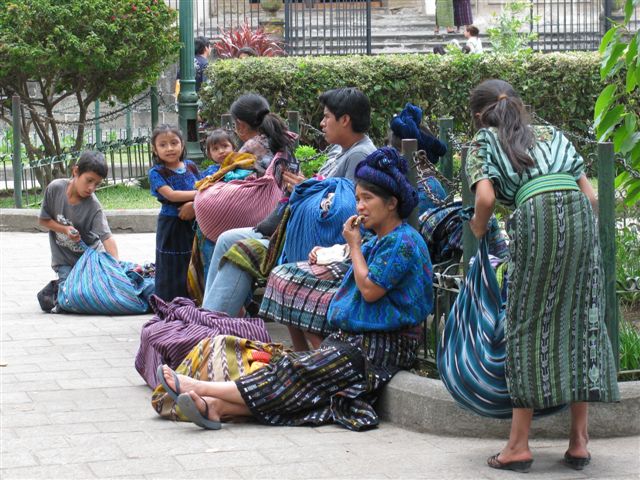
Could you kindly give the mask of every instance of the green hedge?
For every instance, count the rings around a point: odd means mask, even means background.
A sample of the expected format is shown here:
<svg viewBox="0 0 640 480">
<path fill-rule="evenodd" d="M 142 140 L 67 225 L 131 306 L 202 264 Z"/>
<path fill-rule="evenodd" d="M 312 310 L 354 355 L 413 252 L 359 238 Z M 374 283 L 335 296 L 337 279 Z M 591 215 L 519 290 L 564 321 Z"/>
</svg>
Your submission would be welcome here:
<svg viewBox="0 0 640 480">
<path fill-rule="evenodd" d="M 204 105 L 204 116 L 218 125 L 220 114 L 226 113 L 233 100 L 240 94 L 252 91 L 264 95 L 276 111 L 282 115 L 288 110 L 299 110 L 303 122 L 318 127 L 322 114 L 317 101 L 319 94 L 328 89 L 345 86 L 357 86 L 369 96 L 372 106 L 372 127 L 370 133 L 375 143 L 379 145 L 385 136 L 389 119 L 409 101 L 420 105 L 426 113 L 429 123 L 440 117 L 451 116 L 456 120 L 456 129 L 462 132 L 472 132 L 468 110 L 468 96 L 471 89 L 481 81 L 488 78 L 501 78 L 512 83 L 522 96 L 525 103 L 531 105 L 538 115 L 561 128 L 579 134 L 586 134 L 592 122 L 594 104 L 597 96 L 603 87 L 599 78 L 599 54 L 590 52 L 574 52 L 551 54 L 533 54 L 522 56 L 472 55 L 390 55 L 368 56 L 263 58 L 218 61 L 211 64 L 208 73 L 210 81 L 200 92 Z"/>
</svg>

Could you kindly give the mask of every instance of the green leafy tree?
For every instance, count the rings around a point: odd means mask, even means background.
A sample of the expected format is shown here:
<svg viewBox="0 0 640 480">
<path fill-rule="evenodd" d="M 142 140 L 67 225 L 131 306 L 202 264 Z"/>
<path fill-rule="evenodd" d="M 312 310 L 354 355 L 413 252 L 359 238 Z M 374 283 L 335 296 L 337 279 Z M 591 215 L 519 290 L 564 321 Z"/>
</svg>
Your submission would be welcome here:
<svg viewBox="0 0 640 480">
<path fill-rule="evenodd" d="M 531 22 L 537 23 L 539 17 L 533 17 L 530 11 L 531 7 L 531 3 L 526 1 L 515 0 L 504 5 L 503 9 L 499 15 L 493 14 L 493 22 L 496 26 L 486 29 L 494 52 L 505 54 L 513 54 L 521 52 L 532 52 L 529 43 L 537 38 L 537 34 L 529 31 Z"/>
<path fill-rule="evenodd" d="M 8 98 L 15 94 L 19 95 L 22 103 L 22 132 L 27 154 L 30 160 L 42 155 L 51 156 L 63 153 L 64 146 L 55 112 L 61 103 L 78 105 L 78 128 L 73 149 L 78 150 L 83 146 L 84 126 L 90 106 L 96 99 L 129 101 L 137 94 L 154 85 L 163 69 L 175 59 L 180 47 L 175 19 L 177 13 L 160 0 L 0 0 L 0 92 Z M 35 130 L 42 144 L 41 150 L 33 144 L 27 134 L 31 129 Z M 11 117 L 7 109 L 1 109 L 0 119 L 10 123 Z M 52 175 L 67 173 L 60 171 Z"/>
<path fill-rule="evenodd" d="M 596 102 L 594 113 L 594 124 L 598 141 L 612 140 L 615 152 L 623 158 L 627 166 L 616 178 L 616 187 L 626 190 L 626 203 L 632 205 L 640 202 L 640 133 L 638 129 L 639 105 L 633 92 L 640 92 L 640 57 L 637 52 L 640 45 L 640 30 L 632 33 L 628 28 L 634 9 L 640 4 L 640 0 L 626 0 L 624 8 L 624 20 L 616 24 L 603 36 L 600 47 L 602 58 L 600 72 L 601 80 L 609 83 L 602 91 Z"/>
</svg>

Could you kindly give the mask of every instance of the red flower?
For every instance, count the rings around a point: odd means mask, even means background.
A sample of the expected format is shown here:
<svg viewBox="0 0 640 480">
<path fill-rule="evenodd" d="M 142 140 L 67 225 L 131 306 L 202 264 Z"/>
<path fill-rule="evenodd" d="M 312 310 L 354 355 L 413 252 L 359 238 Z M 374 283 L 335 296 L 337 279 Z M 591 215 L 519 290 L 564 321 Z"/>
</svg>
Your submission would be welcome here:
<svg viewBox="0 0 640 480">
<path fill-rule="evenodd" d="M 136 5 L 132 5 L 131 7 L 132 11 L 137 11 L 137 7 Z"/>
</svg>

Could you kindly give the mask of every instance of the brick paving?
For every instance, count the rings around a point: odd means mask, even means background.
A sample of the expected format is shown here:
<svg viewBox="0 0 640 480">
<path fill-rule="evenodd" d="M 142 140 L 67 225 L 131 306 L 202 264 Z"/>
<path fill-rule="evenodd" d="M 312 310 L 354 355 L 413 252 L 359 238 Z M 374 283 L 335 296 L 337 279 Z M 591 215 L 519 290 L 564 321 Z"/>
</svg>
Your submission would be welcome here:
<svg viewBox="0 0 640 480">
<path fill-rule="evenodd" d="M 54 275 L 49 266 L 49 251 L 46 233 L 0 233 L 0 304 L 0 362 L 8 364 L 0 368 L 1 478 L 66 479 L 118 478 L 123 479 L 190 478 L 225 479 L 276 478 L 281 479 L 332 478 L 349 479 L 374 478 L 490 479 L 515 478 L 517 474 L 492 470 L 484 465 L 485 458 L 501 449 L 503 440 L 437 436 L 408 431 L 388 423 L 368 432 L 354 433 L 338 427 L 267 427 L 251 423 L 224 425 L 222 431 L 204 431 L 188 423 L 176 423 L 160 419 L 150 406 L 150 391 L 133 367 L 140 329 L 150 315 L 118 317 L 43 314 L 39 308 L 34 294 Z M 640 478 L 640 437 L 592 440 L 593 464 L 581 473 L 569 470 L 559 462 L 566 444 L 559 440 L 533 440 L 535 461 L 528 479 Z M 154 234 L 117 235 L 121 258 L 137 261 L 153 260 Z M 284 330 L 270 324 L 275 338 L 285 339 Z"/>
</svg>

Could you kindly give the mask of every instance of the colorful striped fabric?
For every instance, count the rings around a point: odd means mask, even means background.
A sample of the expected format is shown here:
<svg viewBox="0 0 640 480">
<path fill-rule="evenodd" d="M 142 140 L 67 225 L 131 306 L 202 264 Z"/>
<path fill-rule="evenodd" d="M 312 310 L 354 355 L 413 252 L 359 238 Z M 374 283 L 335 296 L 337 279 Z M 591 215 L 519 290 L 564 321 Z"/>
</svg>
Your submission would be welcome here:
<svg viewBox="0 0 640 480">
<path fill-rule="evenodd" d="M 178 297 L 168 304 L 158 297 L 152 295 L 150 303 L 156 315 L 142 327 L 140 346 L 135 359 L 135 368 L 151 388 L 156 388 L 156 370 L 159 365 L 166 364 L 175 369 L 196 344 L 205 338 L 220 335 L 231 335 L 267 343 L 271 342 L 271 338 L 265 327 L 263 320 L 256 318 L 232 318 L 221 312 L 213 312 L 197 307 L 192 300 Z"/>
<path fill-rule="evenodd" d="M 260 308 L 259 317 L 317 334 L 323 337 L 336 329 L 327 323 L 327 311 L 330 303 L 339 287 L 350 264 L 346 262 L 337 262 L 324 266 L 305 262 L 285 264 L 274 268 L 269 276 Z"/>
<path fill-rule="evenodd" d="M 218 182 L 198 192 L 194 200 L 196 219 L 201 230 L 208 239 L 215 242 L 220 234 L 231 229 L 245 227 L 254 227 L 272 212 L 276 207 L 283 194 L 279 182 L 275 179 L 279 176 L 276 171 L 287 158 L 278 152 L 272 161 L 264 176 L 256 179 L 246 180 L 235 180 L 228 182 Z"/>
<path fill-rule="evenodd" d="M 188 354 L 175 370 L 179 374 L 185 375 L 197 380 L 208 381 L 224 381 L 235 380 L 245 375 L 252 373 L 268 364 L 272 357 L 281 355 L 283 351 L 283 345 L 253 341 L 230 335 L 221 335 L 214 337 L 208 337 L 199 342 Z M 167 419 L 187 421 L 181 415 L 174 402 L 161 385 L 158 385 L 153 392 L 151 401 L 152 405 L 159 415 Z"/>
<path fill-rule="evenodd" d="M 411 368 L 415 360 L 419 342 L 417 332 L 413 329 L 399 332 L 369 332 L 361 334 L 351 334 L 344 332 L 334 332 L 323 341 L 319 349 L 306 352 L 289 352 L 271 361 L 268 366 L 235 381 L 246 404 L 259 422 L 270 425 L 294 425 L 335 423 L 356 431 L 374 427 L 380 422 L 373 406 L 382 389 L 400 369 Z"/>
<path fill-rule="evenodd" d="M 464 407 L 484 416 L 498 418 L 510 418 L 512 407 L 505 377 L 505 343 L 504 332 L 505 312 L 496 276 L 490 264 L 486 236 L 480 242 L 479 250 L 447 320 L 443 334 L 438 346 L 437 359 L 438 371 L 445 386 L 456 401 Z"/>
<path fill-rule="evenodd" d="M 565 190 L 579 191 L 580 190 L 573 176 L 562 173 L 557 173 L 553 174 L 549 174 L 534 178 L 522 186 L 518 191 L 515 198 L 515 204 L 518 207 L 528 199 L 536 195 L 547 192 Z"/>
<path fill-rule="evenodd" d="M 84 314 L 103 315 L 129 315 L 146 313 L 149 309 L 149 305 L 144 295 L 153 290 L 153 278 L 144 278 L 135 272 L 126 270 L 116 259 L 106 252 L 99 252 L 91 248 L 86 248 L 84 252 L 71 271 L 65 282 L 59 288 L 57 300 L 59 307 L 68 312 Z"/>
<path fill-rule="evenodd" d="M 489 259 L 487 236 L 480 241 L 479 250 L 447 320 L 442 337 L 438 345 L 437 360 L 438 371 L 445 386 L 454 399 L 463 407 L 483 416 L 494 418 L 511 418 L 513 406 L 507 383 L 505 371 L 506 353 L 505 326 L 505 303 L 502 298 L 497 279 Z M 536 416 L 554 413 L 564 408 L 565 404 L 552 408 L 533 411 Z"/>
</svg>

